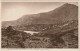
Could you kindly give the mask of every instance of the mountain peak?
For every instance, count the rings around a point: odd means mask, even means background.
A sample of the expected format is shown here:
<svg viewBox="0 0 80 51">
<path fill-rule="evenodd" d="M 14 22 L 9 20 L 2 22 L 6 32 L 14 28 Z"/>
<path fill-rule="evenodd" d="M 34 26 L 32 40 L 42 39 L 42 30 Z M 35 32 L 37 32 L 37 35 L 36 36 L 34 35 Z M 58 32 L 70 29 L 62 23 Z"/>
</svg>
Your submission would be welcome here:
<svg viewBox="0 0 80 51">
<path fill-rule="evenodd" d="M 31 24 L 59 24 L 63 23 L 67 21 L 74 20 L 78 20 L 78 6 L 77 6 L 73 4 L 69 4 L 67 3 L 51 11 L 47 12 L 40 14 L 42 13 L 38 14 L 26 15 L 20 18 L 16 21 L 15 20 L 16 23 L 15 24 L 11 23 L 13 24 L 10 23 L 10 25 L 14 24 L 12 25 L 18 25 L 25 26 Z M 4 25 L 4 24 L 3 23 L 3 25 Z"/>
<path fill-rule="evenodd" d="M 66 3 L 63 5 L 61 6 L 75 6 L 77 5 Z"/>
</svg>

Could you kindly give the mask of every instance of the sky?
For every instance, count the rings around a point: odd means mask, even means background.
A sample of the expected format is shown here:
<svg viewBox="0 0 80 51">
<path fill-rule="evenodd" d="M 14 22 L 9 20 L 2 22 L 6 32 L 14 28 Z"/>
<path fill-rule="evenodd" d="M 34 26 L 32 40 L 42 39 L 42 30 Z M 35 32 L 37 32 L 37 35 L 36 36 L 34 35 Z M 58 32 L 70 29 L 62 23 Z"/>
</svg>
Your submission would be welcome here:
<svg viewBox="0 0 80 51">
<path fill-rule="evenodd" d="M 2 2 L 1 5 L 1 17 L 2 21 L 7 21 L 16 20 L 25 15 L 31 14 L 35 14 L 43 12 L 47 12 L 55 9 L 58 7 L 59 7 L 67 2 Z M 78 5 L 78 3 L 76 2 L 68 2 L 68 3 L 76 5 Z"/>
</svg>

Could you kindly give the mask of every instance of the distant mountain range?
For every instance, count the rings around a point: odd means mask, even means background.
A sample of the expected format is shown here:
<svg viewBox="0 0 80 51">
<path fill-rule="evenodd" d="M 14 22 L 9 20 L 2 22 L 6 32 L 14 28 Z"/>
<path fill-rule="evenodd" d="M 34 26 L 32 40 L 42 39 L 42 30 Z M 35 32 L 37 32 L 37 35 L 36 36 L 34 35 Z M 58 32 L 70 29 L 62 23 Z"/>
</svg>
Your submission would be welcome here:
<svg viewBox="0 0 80 51">
<path fill-rule="evenodd" d="M 73 21 L 74 20 L 78 21 L 78 6 L 71 4 L 65 4 L 51 11 L 37 14 L 25 15 L 18 19 L 19 20 L 11 21 L 3 21 L 2 23 L 2 27 L 15 26 L 25 26 L 29 25 L 42 24 L 59 24 L 57 25 L 62 24 L 68 21 Z"/>
</svg>

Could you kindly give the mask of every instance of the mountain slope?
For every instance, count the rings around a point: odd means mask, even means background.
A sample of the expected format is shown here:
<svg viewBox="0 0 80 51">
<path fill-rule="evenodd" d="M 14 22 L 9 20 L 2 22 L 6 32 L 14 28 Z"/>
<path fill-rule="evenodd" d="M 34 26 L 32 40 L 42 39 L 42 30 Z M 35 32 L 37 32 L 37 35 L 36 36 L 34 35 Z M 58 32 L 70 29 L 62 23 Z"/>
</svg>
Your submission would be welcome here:
<svg viewBox="0 0 80 51">
<path fill-rule="evenodd" d="M 59 7 L 54 10 L 48 12 L 36 14 L 28 15 L 23 16 L 17 20 L 12 22 L 11 21 L 9 22 L 4 22 L 3 21 L 2 26 L 4 25 L 5 26 L 13 25 L 11 26 L 24 26 L 32 24 L 61 24 L 67 21 L 76 20 L 78 20 L 78 6 L 70 4 L 65 4 Z M 6 23 L 7 23 L 7 24 L 6 25 Z"/>
<path fill-rule="evenodd" d="M 74 5 L 69 4 L 65 4 L 61 6 L 62 7 L 56 8 L 56 9 L 49 12 L 43 13 L 32 15 L 27 16 L 27 15 L 24 16 L 17 20 L 17 21 L 21 23 L 21 21 L 24 25 L 23 21 L 24 22 L 27 24 L 52 24 L 64 22 L 70 20 L 77 20 L 78 14 L 78 7 Z"/>
</svg>

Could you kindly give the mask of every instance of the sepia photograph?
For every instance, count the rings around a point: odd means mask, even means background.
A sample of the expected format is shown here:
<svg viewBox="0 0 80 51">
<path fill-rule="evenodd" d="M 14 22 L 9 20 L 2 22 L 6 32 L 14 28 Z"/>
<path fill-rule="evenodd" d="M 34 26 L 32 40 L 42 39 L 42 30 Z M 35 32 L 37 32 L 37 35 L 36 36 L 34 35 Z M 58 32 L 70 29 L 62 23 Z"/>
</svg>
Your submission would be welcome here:
<svg viewBox="0 0 80 51">
<path fill-rule="evenodd" d="M 1 26 L 1 48 L 78 48 L 78 2 L 2 2 L 1 5 L 1 14 L 2 18 L 0 19 L 2 19 Z"/>
</svg>

